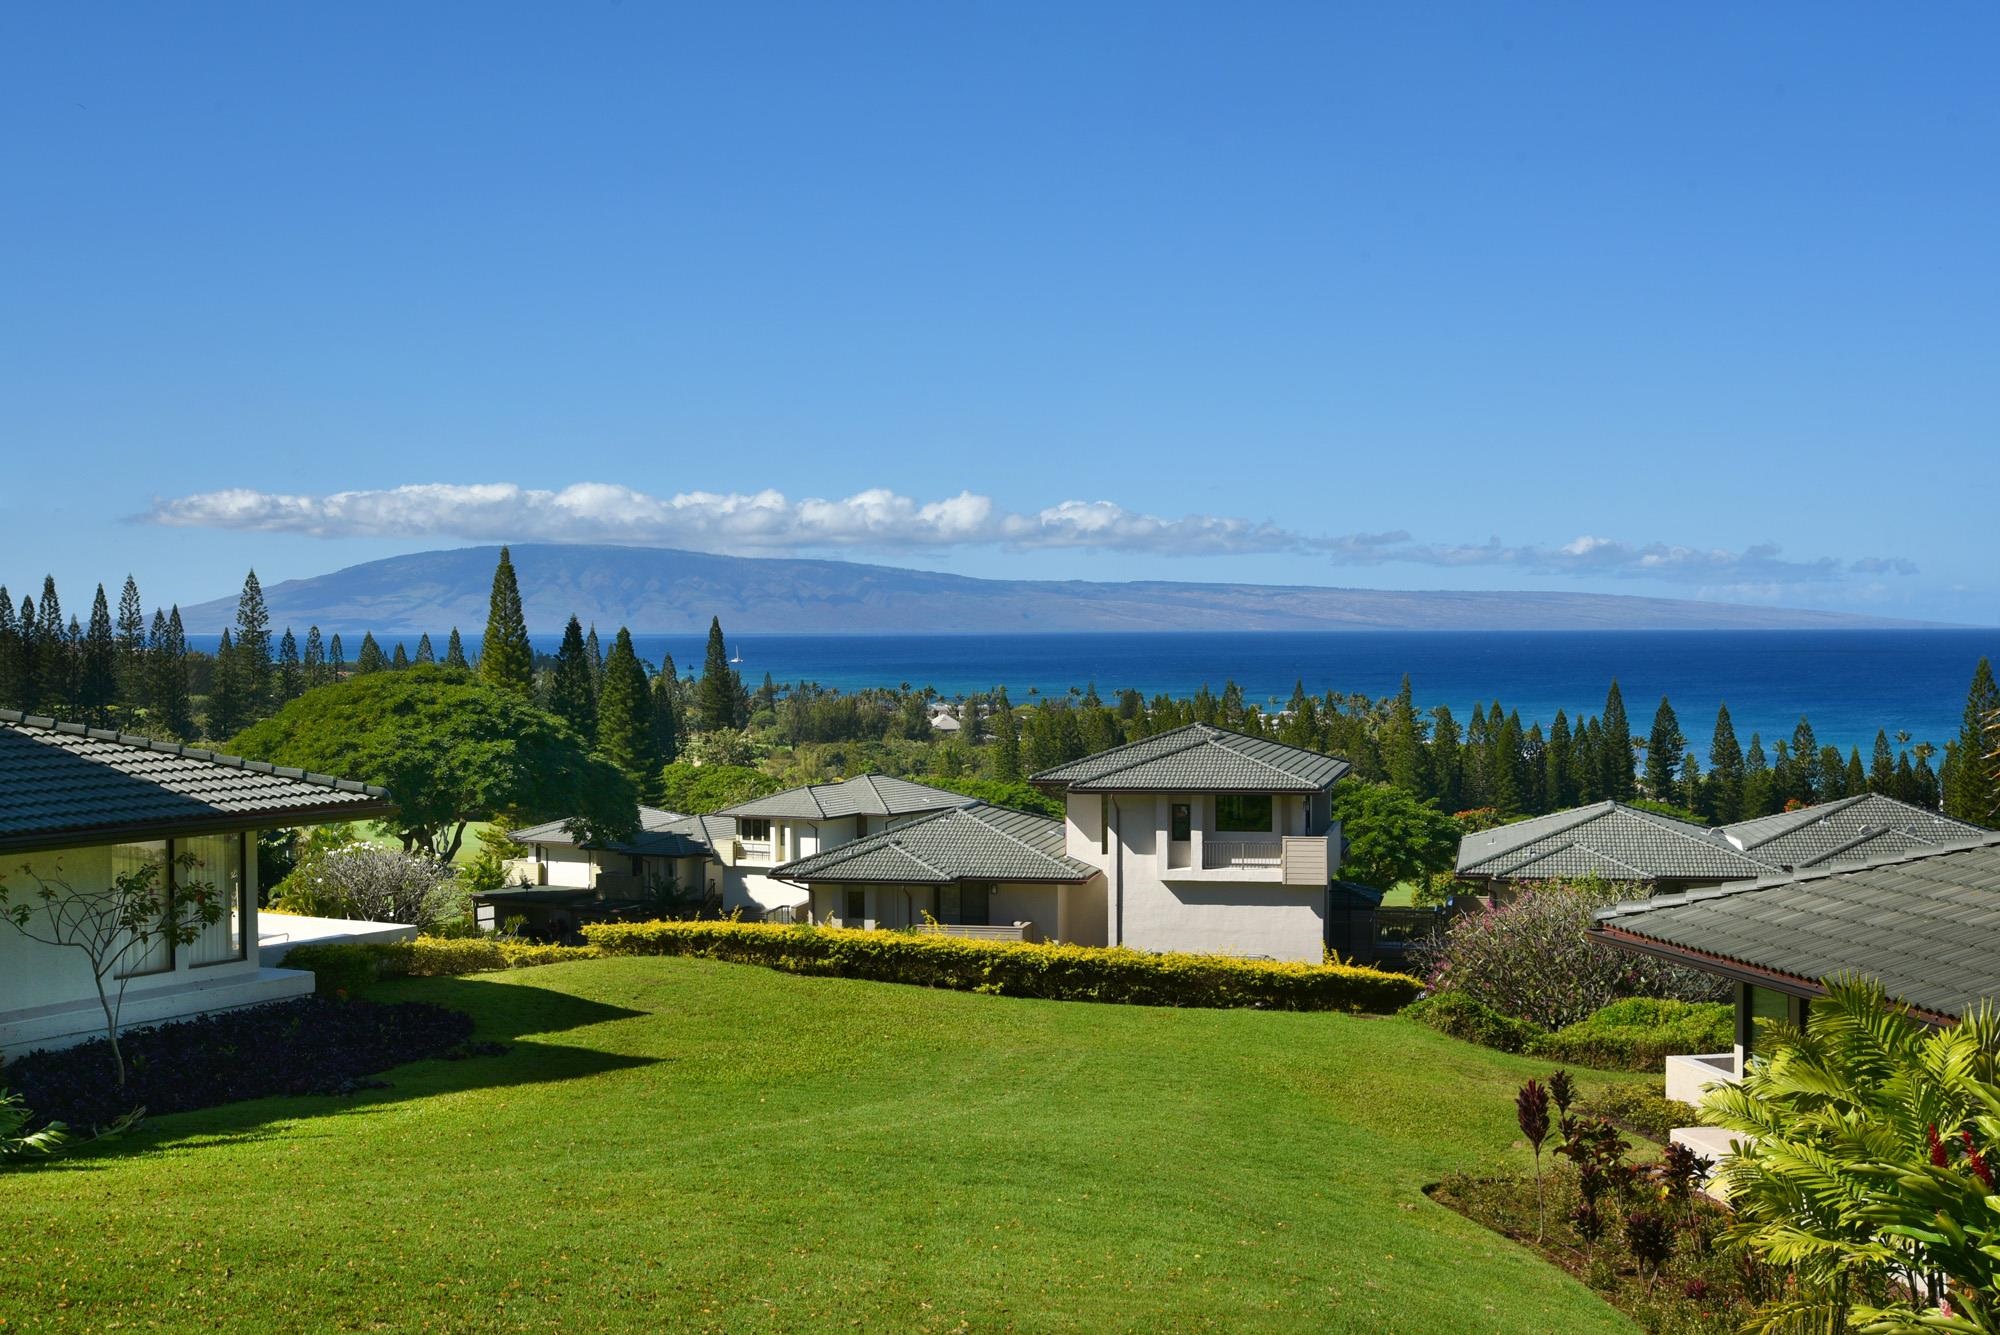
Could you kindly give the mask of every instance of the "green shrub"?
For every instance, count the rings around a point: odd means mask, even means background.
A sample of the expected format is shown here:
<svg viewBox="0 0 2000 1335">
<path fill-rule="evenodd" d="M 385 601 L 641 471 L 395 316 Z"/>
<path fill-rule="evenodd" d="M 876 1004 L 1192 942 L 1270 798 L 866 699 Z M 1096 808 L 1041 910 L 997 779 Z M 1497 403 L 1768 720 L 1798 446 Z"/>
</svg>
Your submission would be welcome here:
<svg viewBox="0 0 2000 1335">
<path fill-rule="evenodd" d="M 1535 1040 L 1546 1035 L 1546 1030 L 1530 1021 L 1506 1015 L 1493 1007 L 1463 993 L 1447 991 L 1427 996 L 1405 1008 L 1401 1013 L 1450 1036 L 1506 1052 L 1520 1052 Z"/>
<path fill-rule="evenodd" d="M 449 976 L 547 964 L 595 957 L 600 953 L 593 948 L 538 945 L 487 938 L 440 938 L 423 936 L 410 941 L 362 943 L 331 943 L 300 946 L 287 954 L 283 967 L 309 970 L 315 974 L 317 991 L 324 994 L 353 990 L 379 978 Z"/>
<path fill-rule="evenodd" d="M 1392 1012 L 1414 998 L 1420 985 L 1408 976 L 1351 966 L 1257 961 L 1191 954 L 1152 954 L 1129 949 L 975 941 L 942 935 L 707 921 L 591 924 L 582 929 L 587 940 L 605 955 L 687 955 L 758 965 L 799 974 L 833 976 L 1017 996 L 1160 1006 Z"/>
<path fill-rule="evenodd" d="M 1668 1055 L 1713 1052 L 1730 1049 L 1734 1043 L 1734 1012 L 1727 1003 L 1688 1002 L 1647 998 L 1630 998 L 1605 1006 L 1584 1019 L 1537 1038 L 1526 1049 L 1529 1054 L 1571 1064 L 1610 1070 L 1652 1071 L 1657 1069 Z"/>
<path fill-rule="evenodd" d="M 1697 1111 L 1693 1106 L 1665 1097 L 1663 1081 L 1624 1082 L 1608 1085 L 1595 1095 L 1580 1101 L 1577 1108 L 1580 1115 L 1602 1117 L 1635 1134 L 1664 1144 L 1674 1128 L 1701 1124 Z"/>
</svg>

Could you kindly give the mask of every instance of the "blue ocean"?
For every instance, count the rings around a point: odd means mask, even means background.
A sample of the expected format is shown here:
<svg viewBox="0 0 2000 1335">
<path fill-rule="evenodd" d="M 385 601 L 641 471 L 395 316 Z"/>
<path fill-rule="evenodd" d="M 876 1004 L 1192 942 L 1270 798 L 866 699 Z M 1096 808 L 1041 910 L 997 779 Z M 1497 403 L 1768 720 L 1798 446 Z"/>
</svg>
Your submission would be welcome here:
<svg viewBox="0 0 2000 1335">
<path fill-rule="evenodd" d="M 1671 699 L 1685 735 L 1704 754 L 1718 704 L 1726 702 L 1742 739 L 1789 737 L 1801 714 L 1809 718 L 1821 743 L 1868 749 L 1878 728 L 1941 744 L 1957 733 L 1970 679 L 1980 656 L 2000 656 L 2000 629 L 1946 630 L 1738 631 L 1102 633 L 958 635 L 742 635 L 729 640 L 746 682 L 810 680 L 841 689 L 908 684 L 955 696 L 1005 686 L 1016 703 L 1094 683 L 1104 695 L 1125 687 L 1181 697 L 1234 680 L 1254 704 L 1283 701 L 1300 681 L 1309 692 L 1392 694 L 1407 672 L 1420 708 L 1446 703 L 1463 722 L 1474 704 L 1500 700 L 1527 722 L 1601 712 L 1609 682 L 1618 679 L 1635 732 L 1644 733 L 1663 694 Z M 634 646 L 655 666 L 669 653 L 682 674 L 699 669 L 705 645 L 698 635 L 637 635 Z M 553 653 L 558 636 L 537 635 L 537 647 Z"/>
<path fill-rule="evenodd" d="M 1408 673 L 1420 707 L 1447 704 L 1463 722 L 1476 702 L 1502 701 L 1526 722 L 1601 712 L 1610 680 L 1618 679 L 1634 729 L 1643 735 L 1663 694 L 1671 699 L 1684 732 L 1704 755 L 1718 705 L 1726 701 L 1743 742 L 1759 731 L 1768 745 L 1807 715 L 1821 743 L 1868 749 L 1878 728 L 1941 744 L 1957 732 L 1970 679 L 1981 655 L 2000 655 L 2000 629 L 1967 630 L 1736 631 L 1107 633 L 904 636 L 744 635 L 729 641 L 744 678 L 754 686 L 768 672 L 779 684 L 805 679 L 844 689 L 907 683 L 953 696 L 1005 686 L 1016 703 L 1094 683 L 1104 695 L 1121 688 L 1181 696 L 1234 680 L 1254 703 L 1282 702 L 1301 681 L 1308 692 L 1393 693 Z M 682 673 L 699 669 L 705 643 L 693 636 L 635 636 L 635 647 L 654 664 L 669 652 Z"/>
</svg>

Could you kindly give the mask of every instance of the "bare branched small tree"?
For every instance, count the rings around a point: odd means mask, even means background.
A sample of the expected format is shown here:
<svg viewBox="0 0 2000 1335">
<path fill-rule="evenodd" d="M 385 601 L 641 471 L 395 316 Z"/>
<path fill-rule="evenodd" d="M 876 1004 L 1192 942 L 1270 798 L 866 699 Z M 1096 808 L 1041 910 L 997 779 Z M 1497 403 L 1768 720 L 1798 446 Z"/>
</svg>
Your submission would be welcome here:
<svg viewBox="0 0 2000 1335">
<path fill-rule="evenodd" d="M 78 888 L 63 877 L 60 866 L 47 878 L 25 863 L 18 869 L 29 885 L 13 886 L 0 874 L 0 915 L 25 937 L 50 946 L 75 949 L 88 958 L 121 1088 L 126 1082 L 126 1067 L 118 1039 L 119 1019 L 132 965 L 164 939 L 177 947 L 189 945 L 222 916 L 222 905 L 211 883 L 186 879 L 198 861 L 190 852 L 170 861 L 163 857 L 112 877 L 105 888 Z"/>
</svg>

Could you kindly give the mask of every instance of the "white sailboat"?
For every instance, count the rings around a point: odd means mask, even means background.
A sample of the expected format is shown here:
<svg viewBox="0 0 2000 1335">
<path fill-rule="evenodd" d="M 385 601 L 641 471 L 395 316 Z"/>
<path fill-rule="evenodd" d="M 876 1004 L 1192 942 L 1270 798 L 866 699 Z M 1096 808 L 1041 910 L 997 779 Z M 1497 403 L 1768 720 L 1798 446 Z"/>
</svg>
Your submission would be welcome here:
<svg viewBox="0 0 2000 1335">
<path fill-rule="evenodd" d="M 733 657 L 728 660 L 732 665 L 742 664 L 743 660 L 739 647 L 735 652 Z"/>
</svg>

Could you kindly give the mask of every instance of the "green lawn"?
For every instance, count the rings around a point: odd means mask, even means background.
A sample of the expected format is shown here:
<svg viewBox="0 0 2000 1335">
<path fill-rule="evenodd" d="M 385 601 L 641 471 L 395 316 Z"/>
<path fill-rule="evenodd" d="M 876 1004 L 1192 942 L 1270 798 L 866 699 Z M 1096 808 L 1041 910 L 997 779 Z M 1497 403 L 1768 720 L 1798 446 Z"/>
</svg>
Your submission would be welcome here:
<svg viewBox="0 0 2000 1335">
<path fill-rule="evenodd" d="M 1450 1169 L 1527 1160 L 1512 1129 L 1512 1088 L 1540 1066 L 1453 1041 L 1402 1019 L 1136 1008 L 1009 999 L 777 974 L 750 967 L 668 958 L 617 958 L 463 979 L 405 980 L 378 993 L 459 1005 L 513 1049 L 506 1057 L 416 1064 L 393 1073 L 394 1088 L 353 1097 L 270 1100 L 156 1120 L 134 1143 L 0 1178 L 0 1329 L 515 1330 L 779 1329 L 1046 1330 L 1629 1331 L 1623 1319 L 1553 1267 L 1428 1200 L 1420 1189 Z"/>
</svg>

